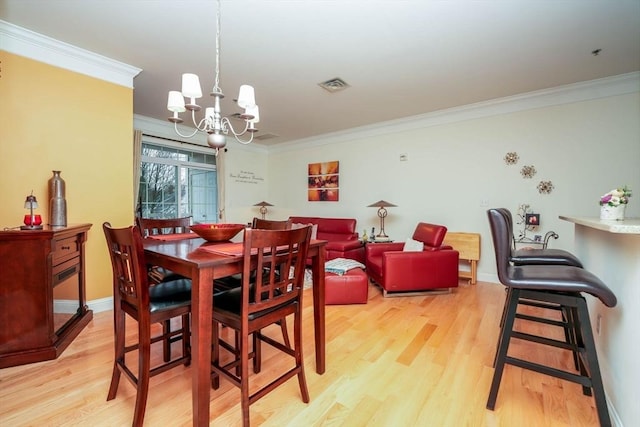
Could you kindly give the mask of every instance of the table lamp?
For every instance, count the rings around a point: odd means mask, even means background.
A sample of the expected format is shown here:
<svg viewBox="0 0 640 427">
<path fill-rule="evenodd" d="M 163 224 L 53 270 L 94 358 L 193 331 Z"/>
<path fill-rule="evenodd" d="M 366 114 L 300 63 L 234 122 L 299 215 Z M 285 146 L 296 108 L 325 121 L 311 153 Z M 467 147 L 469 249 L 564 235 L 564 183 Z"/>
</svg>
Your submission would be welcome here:
<svg viewBox="0 0 640 427">
<path fill-rule="evenodd" d="M 261 201 L 261 202 L 255 204 L 254 206 L 260 206 L 260 212 L 263 220 L 265 218 L 267 211 L 267 206 L 275 206 L 265 201 Z"/>
<path fill-rule="evenodd" d="M 41 215 L 34 214 L 34 209 L 38 208 L 37 198 L 32 193 L 27 196 L 24 205 L 24 209 L 29 209 L 30 213 L 24 216 L 24 224 L 26 225 L 19 227 L 23 230 L 38 230 L 43 229 Z"/>
<path fill-rule="evenodd" d="M 377 213 L 380 219 L 380 232 L 375 237 L 376 240 L 382 241 L 389 240 L 389 237 L 385 234 L 384 225 L 384 220 L 387 215 L 386 207 L 396 207 L 398 206 L 383 200 L 381 200 L 368 206 L 369 207 L 379 207 Z"/>
</svg>

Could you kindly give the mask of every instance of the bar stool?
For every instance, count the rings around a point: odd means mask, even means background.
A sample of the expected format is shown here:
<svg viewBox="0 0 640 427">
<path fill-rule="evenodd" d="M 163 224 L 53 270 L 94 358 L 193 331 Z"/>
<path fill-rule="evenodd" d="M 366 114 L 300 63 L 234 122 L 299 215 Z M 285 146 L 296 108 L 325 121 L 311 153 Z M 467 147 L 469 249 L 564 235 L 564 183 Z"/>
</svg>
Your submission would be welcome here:
<svg viewBox="0 0 640 427">
<path fill-rule="evenodd" d="M 510 259 L 514 265 L 560 265 L 573 266 L 583 268 L 581 261 L 574 255 L 568 251 L 560 249 L 523 249 L 517 250 L 515 247 L 515 242 L 513 238 L 513 221 L 511 212 L 505 208 L 494 209 L 501 213 L 507 221 L 512 244 L 511 246 Z"/>
<path fill-rule="evenodd" d="M 514 266 L 510 264 L 511 250 L 509 224 L 503 213 L 496 209 L 491 209 L 487 212 L 490 223 L 496 259 L 497 271 L 500 282 L 509 289 L 506 305 L 506 312 L 503 326 L 500 334 L 493 378 L 487 403 L 487 409 L 494 409 L 505 364 L 510 364 L 566 380 L 581 384 L 585 395 L 594 395 L 596 408 L 601 425 L 610 427 L 611 423 L 605 397 L 587 305 L 583 294 L 587 293 L 597 298 L 608 307 L 614 307 L 617 302 L 616 297 L 602 281 L 587 270 L 573 266 L 559 265 L 546 266 L 540 265 Z M 522 299 L 559 306 L 569 316 L 572 339 L 568 342 L 520 332 L 514 330 L 517 306 Z M 578 374 L 547 366 L 527 360 L 513 357 L 507 355 L 509 345 L 512 338 L 520 339 L 554 347 L 570 350 L 577 356 Z"/>
<path fill-rule="evenodd" d="M 503 215 L 508 227 L 507 233 L 511 238 L 510 262 L 514 265 L 518 266 L 531 265 L 562 265 L 583 268 L 581 261 L 574 255 L 568 251 L 560 249 L 516 249 L 513 231 L 513 220 L 511 212 L 505 208 L 497 208 L 496 211 Z M 571 324 L 573 320 L 568 312 L 560 305 L 556 304 L 525 299 L 519 299 L 520 305 L 552 310 L 561 312 L 562 320 L 559 321 L 549 318 L 516 313 L 516 318 L 563 327 L 565 336 L 565 341 L 572 344 L 575 337 L 571 333 L 573 327 Z M 512 288 L 506 287 L 507 294 L 500 324 L 501 329 L 503 327 L 507 308 L 507 302 L 510 297 L 509 293 Z M 578 355 L 574 353 L 573 357 L 576 370 L 578 367 Z"/>
</svg>

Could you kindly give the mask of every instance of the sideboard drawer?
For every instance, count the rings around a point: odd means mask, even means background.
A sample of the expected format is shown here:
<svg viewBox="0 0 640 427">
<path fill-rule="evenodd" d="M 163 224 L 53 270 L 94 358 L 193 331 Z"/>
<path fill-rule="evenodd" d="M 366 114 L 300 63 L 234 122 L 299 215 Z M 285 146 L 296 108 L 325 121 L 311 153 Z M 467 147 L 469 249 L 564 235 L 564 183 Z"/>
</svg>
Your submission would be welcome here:
<svg viewBox="0 0 640 427">
<path fill-rule="evenodd" d="M 81 265 L 80 264 L 80 257 L 76 257 L 64 262 L 57 265 L 52 268 L 53 287 L 70 277 L 80 272 Z"/>
<path fill-rule="evenodd" d="M 54 246 L 52 255 L 53 265 L 57 265 L 71 258 L 79 256 L 80 246 L 77 236 L 67 238 L 54 241 Z"/>
</svg>

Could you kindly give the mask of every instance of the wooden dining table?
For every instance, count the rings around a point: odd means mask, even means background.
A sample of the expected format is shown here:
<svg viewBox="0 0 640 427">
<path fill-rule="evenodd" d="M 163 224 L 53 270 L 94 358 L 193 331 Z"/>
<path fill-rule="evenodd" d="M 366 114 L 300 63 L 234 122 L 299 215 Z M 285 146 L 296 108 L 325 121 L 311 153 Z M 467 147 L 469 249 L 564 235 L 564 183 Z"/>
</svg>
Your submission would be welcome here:
<svg viewBox="0 0 640 427">
<path fill-rule="evenodd" d="M 231 242 L 217 243 L 207 242 L 203 239 L 186 236 L 182 238 L 144 239 L 145 258 L 148 264 L 163 267 L 192 279 L 192 323 L 191 350 L 193 426 L 208 426 L 210 422 L 210 398 L 211 346 L 213 298 L 213 280 L 241 272 L 244 259 L 242 252 L 236 249 L 242 247 L 242 243 L 235 243 L 235 251 Z M 327 242 L 323 240 L 312 240 L 309 247 L 308 256 L 312 260 L 314 330 L 316 370 L 319 375 L 325 373 L 325 291 L 324 268 L 326 255 L 325 246 Z"/>
</svg>

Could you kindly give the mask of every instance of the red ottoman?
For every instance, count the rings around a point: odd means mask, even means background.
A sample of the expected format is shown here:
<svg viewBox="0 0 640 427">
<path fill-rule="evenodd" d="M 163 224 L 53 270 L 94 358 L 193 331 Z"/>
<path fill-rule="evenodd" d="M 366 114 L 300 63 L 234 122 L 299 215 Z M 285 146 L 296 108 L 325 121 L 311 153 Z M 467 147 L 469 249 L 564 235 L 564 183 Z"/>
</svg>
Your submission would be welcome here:
<svg viewBox="0 0 640 427">
<path fill-rule="evenodd" d="M 325 305 L 354 304 L 363 304 L 367 303 L 368 297 L 368 278 L 365 272 L 359 268 L 355 268 L 342 275 L 327 272 L 325 274 Z"/>
</svg>

